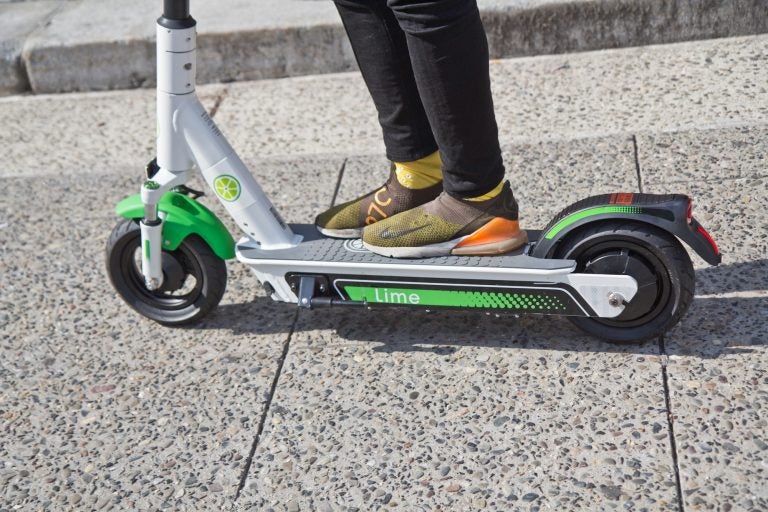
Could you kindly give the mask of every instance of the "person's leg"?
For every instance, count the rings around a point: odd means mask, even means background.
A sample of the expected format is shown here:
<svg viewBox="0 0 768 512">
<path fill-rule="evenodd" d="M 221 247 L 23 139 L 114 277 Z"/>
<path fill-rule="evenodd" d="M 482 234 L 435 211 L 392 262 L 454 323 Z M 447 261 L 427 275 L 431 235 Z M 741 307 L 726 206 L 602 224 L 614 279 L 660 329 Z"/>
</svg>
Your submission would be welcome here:
<svg viewBox="0 0 768 512">
<path fill-rule="evenodd" d="M 420 98 L 412 68 L 405 36 L 392 11 L 386 5 L 386 0 L 334 0 L 362 75 L 378 112 L 379 121 L 382 128 L 387 157 L 394 162 L 414 161 L 434 153 L 438 148 Z"/>
<path fill-rule="evenodd" d="M 499 143 L 490 85 L 488 44 L 475 0 L 386 0 L 405 34 L 417 88 L 442 156 L 445 190 L 455 197 L 466 198 L 481 196 L 498 186 L 505 174 Z"/>
<path fill-rule="evenodd" d="M 527 236 L 518 224 L 518 208 L 509 184 L 503 184 L 504 171 L 491 95 L 487 41 L 475 0 L 387 0 L 405 34 L 417 87 L 443 160 L 444 193 L 431 202 L 367 227 L 363 233 L 363 242 L 369 250 L 383 255 L 397 257 L 423 257 L 453 254 L 464 255 L 497 254 L 511 251 L 525 244 Z"/>
<path fill-rule="evenodd" d="M 425 203 L 435 198 L 442 190 L 442 165 L 428 119 L 421 101 L 412 68 L 405 36 L 386 0 L 334 0 L 349 38 L 361 72 L 378 112 L 387 156 L 394 164 L 389 180 L 382 186 L 355 200 L 335 206 L 317 217 L 316 224 L 319 230 L 328 236 L 343 237 L 360 237 L 363 227 Z"/>
</svg>

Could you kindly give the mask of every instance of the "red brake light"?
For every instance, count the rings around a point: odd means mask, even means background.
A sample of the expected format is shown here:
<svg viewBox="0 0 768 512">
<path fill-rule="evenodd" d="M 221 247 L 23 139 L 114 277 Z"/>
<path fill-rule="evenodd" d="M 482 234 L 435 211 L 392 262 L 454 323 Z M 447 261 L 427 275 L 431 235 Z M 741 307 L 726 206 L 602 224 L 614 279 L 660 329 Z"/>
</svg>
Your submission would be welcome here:
<svg viewBox="0 0 768 512">
<path fill-rule="evenodd" d="M 716 255 L 720 255 L 719 250 L 715 242 L 712 238 L 703 227 L 699 225 L 698 227 L 697 225 L 698 230 L 707 240 L 710 244 L 714 250 Z"/>
</svg>

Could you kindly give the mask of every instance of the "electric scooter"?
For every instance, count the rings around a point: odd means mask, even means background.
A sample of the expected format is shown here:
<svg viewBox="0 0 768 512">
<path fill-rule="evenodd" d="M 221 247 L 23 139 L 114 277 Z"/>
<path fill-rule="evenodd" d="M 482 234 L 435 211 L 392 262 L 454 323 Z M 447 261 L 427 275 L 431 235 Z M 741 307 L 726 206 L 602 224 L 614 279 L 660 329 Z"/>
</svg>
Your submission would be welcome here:
<svg viewBox="0 0 768 512">
<path fill-rule="evenodd" d="M 693 300 L 695 284 L 692 262 L 681 241 L 713 266 L 722 260 L 714 240 L 692 215 L 692 199 L 680 194 L 616 193 L 592 196 L 565 207 L 543 230 L 528 230 L 529 244 L 511 253 L 497 256 L 451 256 L 420 259 L 393 259 L 368 252 L 360 241 L 324 238 L 312 224 L 287 225 L 201 104 L 195 93 L 196 61 L 196 21 L 190 16 L 189 0 L 164 0 L 164 12 L 157 22 L 157 156 L 147 167 L 147 178 L 139 193 L 118 203 L 116 213 L 123 218 L 114 229 L 107 244 L 106 263 L 111 283 L 125 302 L 141 314 L 164 325 L 175 326 L 197 322 L 215 308 L 224 294 L 227 276 L 226 260 L 236 258 L 250 267 L 272 300 L 298 304 L 301 308 L 346 307 L 368 308 L 392 306 L 422 310 L 449 308 L 484 311 L 565 315 L 588 334 L 616 342 L 635 342 L 659 336 L 678 322 Z M 244 233 L 237 243 L 219 219 L 197 199 L 203 194 L 185 186 L 195 170 L 201 171 L 206 182 Z"/>
</svg>

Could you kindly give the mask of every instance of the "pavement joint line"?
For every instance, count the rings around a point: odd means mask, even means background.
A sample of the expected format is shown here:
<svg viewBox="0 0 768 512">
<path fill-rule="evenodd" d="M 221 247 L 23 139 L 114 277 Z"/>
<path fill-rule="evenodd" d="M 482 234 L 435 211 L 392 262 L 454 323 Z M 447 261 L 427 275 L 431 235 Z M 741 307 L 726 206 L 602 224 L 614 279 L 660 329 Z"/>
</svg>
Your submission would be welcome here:
<svg viewBox="0 0 768 512">
<path fill-rule="evenodd" d="M 268 395 L 263 414 L 260 420 L 256 435 L 245 463 L 234 499 L 236 501 L 239 497 L 244 487 L 262 434 L 265 426 L 266 421 L 282 370 L 286 358 L 290 347 L 290 342 L 296 328 L 299 318 L 300 309 L 297 307 L 290 330 L 284 342 L 282 352 L 278 362 L 278 366 Z"/>
<path fill-rule="evenodd" d="M 214 104 L 211 108 L 209 115 L 212 118 L 214 118 L 221 106 L 224 101 L 228 95 L 228 88 L 224 88 L 220 93 L 215 96 Z"/>
<path fill-rule="evenodd" d="M 639 156 L 638 146 L 636 134 L 632 134 L 631 138 L 633 147 L 633 154 L 638 183 L 638 190 L 642 193 L 644 192 L 643 187 L 643 183 L 640 163 Z"/>
<path fill-rule="evenodd" d="M 663 335 L 658 340 L 659 346 L 660 360 L 664 395 L 666 411 L 671 452 L 675 477 L 676 490 L 678 498 L 678 511 L 685 512 L 684 499 L 681 480 L 677 449 L 677 444 L 674 429 L 674 417 L 671 406 L 671 399 L 668 378 L 668 367 L 669 357 L 667 353 Z"/>
<path fill-rule="evenodd" d="M 348 158 L 344 158 L 344 159 L 339 169 L 338 173 L 337 182 L 336 182 L 331 201 L 330 206 L 331 208 L 335 205 L 340 188 L 343 179 Z"/>
</svg>

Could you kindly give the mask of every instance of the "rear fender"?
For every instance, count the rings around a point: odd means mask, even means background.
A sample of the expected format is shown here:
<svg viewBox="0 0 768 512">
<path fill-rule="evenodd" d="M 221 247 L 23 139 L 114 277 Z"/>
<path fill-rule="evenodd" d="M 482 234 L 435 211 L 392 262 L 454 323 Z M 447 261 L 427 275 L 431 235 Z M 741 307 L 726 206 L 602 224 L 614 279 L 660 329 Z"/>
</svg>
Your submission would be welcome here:
<svg viewBox="0 0 768 512">
<path fill-rule="evenodd" d="M 542 233 L 531 253 L 532 256 L 546 258 L 554 255 L 558 245 L 572 233 L 585 225 L 605 220 L 630 220 L 656 226 L 672 234 L 684 242 L 708 263 L 718 265 L 721 261 L 721 256 L 714 241 L 695 218 L 688 219 L 689 197 L 681 194 L 669 194 L 616 193 L 593 196 L 570 205 L 556 215 Z"/>
<path fill-rule="evenodd" d="M 190 197 L 180 193 L 170 192 L 164 194 L 158 205 L 158 209 L 163 219 L 163 249 L 172 251 L 177 249 L 184 239 L 193 234 L 201 237 L 211 248 L 215 254 L 224 260 L 235 258 L 234 248 L 235 244 L 230 233 L 220 220 L 206 207 Z M 124 218 L 139 219 L 144 219 L 144 206 L 140 194 L 127 197 L 116 206 L 116 213 Z"/>
</svg>

